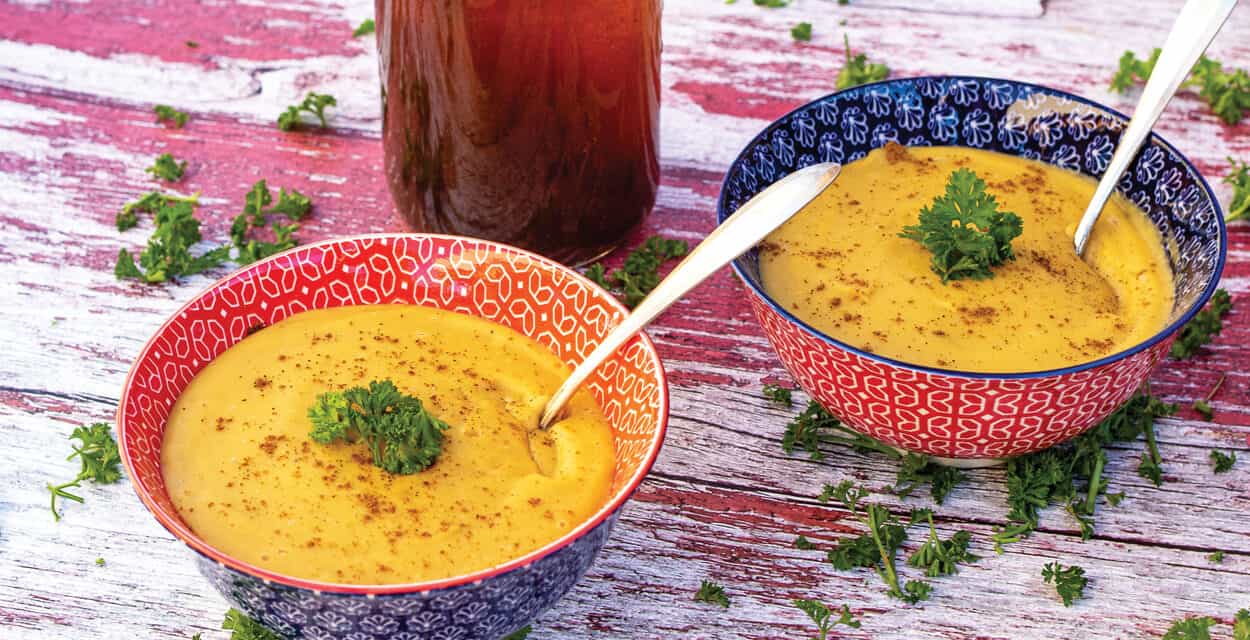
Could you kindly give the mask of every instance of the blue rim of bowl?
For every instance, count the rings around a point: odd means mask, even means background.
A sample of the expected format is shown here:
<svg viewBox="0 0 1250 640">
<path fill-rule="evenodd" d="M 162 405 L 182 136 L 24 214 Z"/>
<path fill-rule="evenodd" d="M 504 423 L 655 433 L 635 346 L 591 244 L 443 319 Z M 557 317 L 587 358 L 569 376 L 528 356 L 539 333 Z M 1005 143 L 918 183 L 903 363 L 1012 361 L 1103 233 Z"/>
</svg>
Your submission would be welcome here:
<svg viewBox="0 0 1250 640">
<path fill-rule="evenodd" d="M 740 264 L 744 257 L 737 258 L 731 264 L 736 275 L 760 299 L 783 318 L 834 347 L 886 365 L 938 375 L 976 379 L 1027 379 L 1061 376 L 1097 368 L 1118 361 L 1152 347 L 1172 335 L 1204 307 L 1219 286 L 1227 251 L 1227 229 L 1222 208 L 1206 179 L 1190 160 L 1168 141 L 1152 131 L 1149 142 L 1157 142 L 1170 151 L 1196 176 L 1214 207 L 1220 242 L 1214 274 L 1204 291 L 1185 313 L 1150 338 L 1129 348 L 1090 362 L 1062 368 L 1016 373 L 983 373 L 924 366 L 870 353 L 829 336 L 796 317 L 773 299 L 756 283 L 745 274 Z M 1068 92 L 1038 84 L 987 76 L 953 75 L 929 75 L 884 80 L 829 93 L 798 106 L 774 120 L 747 143 L 731 163 L 725 174 L 717 201 L 717 225 L 721 224 L 732 212 L 726 212 L 726 196 L 730 174 L 734 168 L 742 163 L 747 153 L 784 122 L 796 114 L 821 102 L 842 94 L 861 92 L 875 86 L 922 80 L 968 80 L 1001 82 L 1032 88 L 1047 94 L 1068 99 L 1100 109 L 1127 122 L 1129 117 L 1117 110 L 1089 99 Z"/>
</svg>

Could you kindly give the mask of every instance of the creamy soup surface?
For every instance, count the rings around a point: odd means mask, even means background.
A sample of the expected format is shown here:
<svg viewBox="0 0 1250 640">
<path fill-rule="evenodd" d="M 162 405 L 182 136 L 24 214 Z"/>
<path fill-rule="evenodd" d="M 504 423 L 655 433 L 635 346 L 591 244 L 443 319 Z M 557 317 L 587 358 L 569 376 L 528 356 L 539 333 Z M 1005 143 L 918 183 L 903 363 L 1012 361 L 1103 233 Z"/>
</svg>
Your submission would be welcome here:
<svg viewBox="0 0 1250 640">
<path fill-rule="evenodd" d="M 195 377 L 173 407 L 164 439 L 162 462 L 168 491 L 183 520 L 204 540 L 228 554 L 267 569 L 295 577 L 346 584 L 393 584 L 447 578 L 500 564 L 550 543 L 591 516 L 608 499 L 614 467 L 614 445 L 609 425 L 589 393 L 581 390 L 571 402 L 569 417 L 533 439 L 533 457 L 527 444 L 542 405 L 569 370 L 543 346 L 509 328 L 469 316 L 410 304 L 344 307 L 300 313 L 251 335 L 216 358 Z M 441 455 L 430 469 L 411 475 L 392 475 L 372 464 L 364 443 L 320 445 L 310 440 L 307 412 L 320 393 L 390 378 L 402 392 L 419 397 L 432 414 L 448 423 Z"/>
<path fill-rule="evenodd" d="M 770 236 L 761 247 L 760 267 L 764 288 L 784 308 L 827 335 L 872 353 L 919 365 L 975 372 L 1029 372 L 1064 367 L 1099 359 L 1143 341 L 1164 327 L 1173 305 L 1172 277 L 1157 230 L 1137 207 L 1117 194 L 1106 207 L 1087 247 L 1084 261 L 1075 254 L 1072 242 L 1075 227 L 1093 193 L 1096 183 L 1090 178 L 1038 162 L 998 153 L 957 147 L 903 147 L 891 144 L 843 167 L 840 177 L 824 194 Z M 1011 243 L 1017 258 L 993 269 L 994 277 L 983 280 L 953 280 L 945 284 L 930 268 L 931 254 L 921 243 L 897 236 L 905 226 L 917 223 L 919 211 L 943 193 L 950 174 L 958 168 L 970 168 L 982 178 L 1002 210 L 1014 212 L 1023 219 L 1023 233 Z"/>
</svg>

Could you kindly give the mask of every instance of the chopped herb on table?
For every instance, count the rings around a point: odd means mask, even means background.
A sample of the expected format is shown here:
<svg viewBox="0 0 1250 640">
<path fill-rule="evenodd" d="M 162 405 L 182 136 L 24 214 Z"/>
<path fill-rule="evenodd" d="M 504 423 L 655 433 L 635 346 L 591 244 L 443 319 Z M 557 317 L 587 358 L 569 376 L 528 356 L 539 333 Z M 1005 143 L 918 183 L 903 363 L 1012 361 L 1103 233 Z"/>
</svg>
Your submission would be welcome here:
<svg viewBox="0 0 1250 640">
<path fill-rule="evenodd" d="M 164 153 L 157 157 L 152 166 L 145 169 L 146 172 L 150 173 L 155 177 L 172 183 L 177 182 L 183 177 L 187 163 L 187 161 L 177 162 L 170 153 Z"/>
<path fill-rule="evenodd" d="M 284 640 L 281 636 L 270 630 L 257 621 L 247 616 L 237 609 L 231 608 L 227 613 L 221 629 L 232 631 L 231 640 Z"/>
<path fill-rule="evenodd" d="M 808 22 L 801 22 L 791 28 L 790 32 L 794 40 L 807 42 L 811 40 L 812 36 L 812 25 Z"/>
<path fill-rule="evenodd" d="M 1171 348 L 1170 356 L 1177 359 L 1187 359 L 1196 354 L 1202 346 L 1212 341 L 1222 331 L 1222 318 L 1232 310 L 1231 296 L 1222 288 L 1217 290 L 1206 307 L 1193 316 L 1181 329 Z"/>
<path fill-rule="evenodd" d="M 1233 640 L 1250 640 L 1250 609 L 1243 608 L 1236 613 L 1234 619 Z"/>
<path fill-rule="evenodd" d="M 764 398 L 776 404 L 787 407 L 793 406 L 792 390 L 775 384 L 764 384 L 762 391 Z"/>
<path fill-rule="evenodd" d="M 868 63 L 866 55 L 861 53 L 852 58 L 848 35 L 844 34 L 845 56 L 845 63 L 836 80 L 835 86 L 838 90 L 842 90 L 869 83 L 884 80 L 889 76 L 890 70 L 885 64 L 877 63 Z"/>
<path fill-rule="evenodd" d="M 1216 622 L 1212 617 L 1189 617 L 1176 621 L 1163 636 L 1161 640 L 1210 640 L 1210 629 Z"/>
<path fill-rule="evenodd" d="M 353 31 L 352 36 L 356 38 L 366 35 L 375 33 L 376 29 L 375 20 L 371 18 L 363 20 L 357 28 Z"/>
<path fill-rule="evenodd" d="M 924 509 L 930 532 L 930 535 L 924 544 L 908 558 L 908 565 L 918 568 L 923 568 L 927 577 L 933 578 L 952 574 L 958 572 L 958 563 L 973 563 L 980 558 L 968 552 L 972 534 L 963 530 L 958 531 L 945 541 L 940 540 L 934 525 L 931 511 Z"/>
<path fill-rule="evenodd" d="M 153 109 L 157 117 L 158 122 L 174 123 L 175 128 L 181 128 L 189 121 L 189 116 L 187 113 L 166 105 L 155 105 Z"/>
<path fill-rule="evenodd" d="M 307 414 L 313 426 L 309 436 L 317 443 L 330 444 L 339 441 L 350 443 L 363 441 L 371 451 L 373 464 L 393 474 L 414 474 L 432 466 L 441 452 L 444 435 L 448 425 L 428 412 L 418 398 L 400 392 L 390 380 L 370 381 L 368 388 L 354 387 L 345 390 L 322 393 Z"/>
<path fill-rule="evenodd" d="M 730 602 L 722 586 L 711 581 L 707 580 L 703 580 L 700 587 L 695 595 L 693 599 L 697 601 L 721 606 L 723 608 L 729 608 Z"/>
<path fill-rule="evenodd" d="M 1246 110 L 1250 110 L 1250 76 L 1245 69 L 1224 70 L 1222 63 L 1202 55 L 1181 87 L 1197 88 L 1200 97 L 1206 101 L 1216 115 L 1229 125 L 1239 123 Z M 1146 60 L 1139 59 L 1132 51 L 1126 51 L 1119 60 L 1119 68 L 1113 76 L 1110 88 L 1116 92 L 1123 93 L 1138 83 L 1144 83 L 1151 75 L 1161 52 L 1160 48 L 1155 48 Z"/>
<path fill-rule="evenodd" d="M 855 619 L 847 604 L 843 604 L 838 618 L 833 618 L 833 612 L 825 605 L 817 601 L 812 600 L 796 599 L 792 603 L 807 615 L 817 626 L 819 633 L 818 640 L 827 640 L 830 632 L 836 625 L 843 625 L 853 628 L 859 628 L 862 623 Z"/>
<path fill-rule="evenodd" d="M 277 127 L 283 131 L 291 131 L 304 123 L 300 117 L 301 112 L 312 113 L 318 120 L 322 129 L 328 127 L 325 111 L 327 107 L 337 105 L 336 99 L 331 95 L 321 94 L 310 92 L 300 104 L 289 106 L 277 119 Z"/>
<path fill-rule="evenodd" d="M 187 203 L 194 206 L 198 206 L 198 192 L 189 196 L 181 196 L 166 194 L 156 191 L 152 191 L 144 194 L 137 200 L 125 204 L 116 216 L 115 222 L 119 231 L 126 231 L 138 225 L 138 213 L 154 213 L 162 207 L 170 203 L 178 202 Z"/>
<path fill-rule="evenodd" d="M 212 249 L 198 256 L 193 256 L 190 251 L 191 247 L 201 240 L 200 221 L 194 216 L 194 202 L 162 198 L 155 212 L 156 227 L 146 246 L 139 256 L 138 263 L 126 249 L 120 249 L 114 271 L 115 276 L 119 279 L 138 279 L 148 283 L 157 283 L 199 273 L 226 263 L 229 259 L 229 247 L 223 246 Z M 119 229 L 123 222 L 119 219 Z"/>
<path fill-rule="evenodd" d="M 600 286 L 619 297 L 628 308 L 634 308 L 661 282 L 658 270 L 661 265 L 670 260 L 685 256 L 689 250 L 688 242 L 654 236 L 647 239 L 644 244 L 631 252 L 626 258 L 622 267 L 609 273 L 601 263 L 596 263 L 587 268 L 585 275 Z"/>
<path fill-rule="evenodd" d="M 1214 564 L 1219 564 L 1223 562 L 1224 554 L 1223 550 L 1217 550 L 1207 555 L 1206 558 L 1208 561 Z"/>
<path fill-rule="evenodd" d="M 1059 562 L 1050 562 L 1043 567 L 1042 575 L 1046 584 L 1054 584 L 1057 592 L 1062 600 L 1065 607 L 1070 607 L 1074 601 L 1083 597 L 1083 593 L 1088 581 L 1084 574 L 1083 568 L 1076 566 L 1063 567 Z"/>
<path fill-rule="evenodd" d="M 1192 409 L 1207 421 L 1212 421 L 1214 417 L 1214 412 L 1207 400 L 1199 399 L 1193 402 Z"/>
<path fill-rule="evenodd" d="M 102 557 L 98 557 L 95 561 L 95 565 L 102 567 L 106 565 L 106 560 Z"/>
<path fill-rule="evenodd" d="M 95 423 L 89 426 L 76 426 L 69 439 L 79 440 L 79 445 L 73 446 L 73 453 L 65 459 L 72 460 L 77 457 L 80 462 L 80 471 L 73 480 L 59 485 L 46 484 L 51 496 L 50 507 L 55 519 L 59 522 L 61 515 L 57 508 L 57 498 L 64 498 L 80 503 L 84 502 L 82 497 L 68 491 L 67 489 L 80 487 L 82 482 L 89 480 L 98 484 L 110 484 L 116 482 L 121 478 L 119 449 L 111 434 L 109 425 L 105 423 Z M 102 566 L 102 558 L 96 562 Z"/>
<path fill-rule="evenodd" d="M 962 168 L 950 174 L 945 193 L 920 211 L 918 224 L 905 227 L 899 236 L 919 242 L 933 254 L 931 268 L 945 284 L 950 280 L 967 278 L 981 279 L 993 277 L 992 267 L 1015 258 L 1010 242 L 1022 233 L 1022 221 L 1016 214 L 999 210 L 995 197 L 986 192 L 986 183 L 969 169 Z"/>
<path fill-rule="evenodd" d="M 1237 459 L 1235 452 L 1227 454 L 1217 450 L 1212 450 L 1209 456 L 1213 464 L 1214 473 L 1225 473 L 1231 470 Z"/>
<path fill-rule="evenodd" d="M 1229 161 L 1231 165 L 1230 171 L 1222 181 L 1232 187 L 1232 197 L 1226 213 L 1226 222 L 1230 222 L 1244 218 L 1250 215 L 1250 167 L 1244 162 L 1239 162 L 1230 157 Z"/>
<path fill-rule="evenodd" d="M 878 452 L 900 461 L 894 491 L 901 497 L 909 496 L 921 483 L 930 483 L 932 498 L 941 505 L 952 489 L 966 477 L 962 471 L 935 463 L 926 456 L 912 453 L 904 454 L 886 445 L 852 430 L 845 426 L 815 401 L 809 401 L 807 408 L 787 424 L 782 440 L 782 448 L 788 454 L 792 454 L 797 448 L 806 451 L 812 460 L 822 460 L 824 456 L 820 449 L 821 444 L 836 444 L 850 447 L 860 453 Z"/>
<path fill-rule="evenodd" d="M 802 550 L 814 550 L 816 547 L 812 542 L 803 535 L 798 535 L 792 545 L 797 549 Z"/>
<path fill-rule="evenodd" d="M 299 228 L 298 221 L 305 219 L 311 210 L 311 200 L 294 189 L 288 192 L 285 188 L 280 189 L 276 204 L 264 179 L 256 182 L 245 196 L 245 204 L 242 212 L 233 219 L 230 232 L 232 241 L 238 252 L 236 260 L 241 265 L 246 265 L 297 245 L 292 233 Z M 271 227 L 274 237 L 273 242 L 261 241 L 249 236 L 253 230 L 265 228 L 271 214 L 282 215 L 293 222 L 289 225 L 276 220 Z"/>
<path fill-rule="evenodd" d="M 502 640 L 526 640 L 532 631 L 533 630 L 532 625 L 527 625 L 501 639 Z"/>
<path fill-rule="evenodd" d="M 822 503 L 835 498 L 853 515 L 858 517 L 868 529 L 868 533 L 858 537 L 840 540 L 837 546 L 828 553 L 829 562 L 837 569 L 846 570 L 858 567 L 872 567 L 887 585 L 887 595 L 911 604 L 928 599 L 932 587 L 923 581 L 913 580 L 901 584 L 896 570 L 895 555 L 907 536 L 905 529 L 887 508 L 874 504 L 866 505 L 861 511 L 859 501 L 869 493 L 847 479 L 835 487 L 827 485 L 821 497 Z"/>
</svg>

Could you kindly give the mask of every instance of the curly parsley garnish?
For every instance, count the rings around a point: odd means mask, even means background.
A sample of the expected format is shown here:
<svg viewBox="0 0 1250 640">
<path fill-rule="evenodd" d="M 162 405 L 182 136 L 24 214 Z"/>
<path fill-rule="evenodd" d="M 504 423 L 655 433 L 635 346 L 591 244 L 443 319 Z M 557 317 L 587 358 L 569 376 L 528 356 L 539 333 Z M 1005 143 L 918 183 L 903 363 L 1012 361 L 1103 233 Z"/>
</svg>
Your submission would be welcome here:
<svg viewBox="0 0 1250 640">
<path fill-rule="evenodd" d="M 818 640 L 826 640 L 832 628 L 838 625 L 843 625 L 853 628 L 861 627 L 861 622 L 855 619 L 848 605 L 843 604 L 837 619 L 832 617 L 833 612 L 824 604 L 815 600 L 796 599 L 792 603 L 807 615 L 817 626 L 819 633 Z"/>
<path fill-rule="evenodd" d="M 660 282 L 659 267 L 666 261 L 684 256 L 688 253 L 689 247 L 686 241 L 653 236 L 647 239 L 642 246 L 632 251 L 626 258 L 622 267 L 608 273 L 602 263 L 594 263 L 587 268 L 585 275 L 600 286 L 620 297 L 625 305 L 632 309 L 646 297 Z"/>
<path fill-rule="evenodd" d="M 283 640 L 281 636 L 270 630 L 257 621 L 247 616 L 237 609 L 231 608 L 227 613 L 221 629 L 232 631 L 231 640 Z"/>
<path fill-rule="evenodd" d="M 357 28 L 352 33 L 352 37 L 357 38 L 366 35 L 375 33 L 376 29 L 375 20 L 371 18 L 363 20 Z"/>
<path fill-rule="evenodd" d="M 189 116 L 187 113 L 166 105 L 155 105 L 153 109 L 157 117 L 158 122 L 174 123 L 175 128 L 181 128 L 189 121 Z"/>
<path fill-rule="evenodd" d="M 155 177 L 172 183 L 177 182 L 183 177 L 187 163 L 187 161 L 177 162 L 170 153 L 164 153 L 157 157 L 152 166 L 145 169 L 146 172 L 150 173 Z"/>
<path fill-rule="evenodd" d="M 812 36 L 812 24 L 809 22 L 801 22 L 791 28 L 790 32 L 794 40 L 806 42 L 811 40 Z"/>
<path fill-rule="evenodd" d="M 727 609 L 730 605 L 730 601 L 724 591 L 724 588 L 720 585 L 708 580 L 702 580 L 700 587 L 692 600 L 720 606 Z"/>
<path fill-rule="evenodd" d="M 1016 214 L 999 210 L 994 196 L 987 193 L 985 182 L 969 169 L 961 168 L 950 174 L 944 195 L 938 197 L 928 206 L 921 209 L 918 225 L 907 226 L 899 236 L 919 242 L 933 254 L 931 268 L 945 283 L 950 280 L 967 278 L 982 279 L 994 276 L 991 268 L 1015 257 L 1010 242 L 1022 233 L 1022 221 Z"/>
<path fill-rule="evenodd" d="M 1250 76 L 1245 69 L 1224 70 L 1222 63 L 1202 55 L 1182 86 L 1195 88 L 1217 116 L 1230 125 L 1238 123 L 1246 110 L 1250 110 Z M 1136 84 L 1148 80 L 1158 60 L 1161 49 L 1155 48 L 1148 59 L 1140 60 L 1132 51 L 1126 51 L 1119 60 L 1119 68 L 1113 76 L 1110 87 L 1112 91 L 1123 93 Z"/>
<path fill-rule="evenodd" d="M 374 464 L 393 474 L 414 474 L 432 466 L 441 452 L 444 432 L 449 426 L 428 412 L 418 398 L 401 393 L 391 381 L 370 381 L 368 388 L 357 387 L 320 394 L 308 413 L 313 428 L 310 434 L 311 439 L 322 444 L 330 444 L 341 440 L 349 443 L 364 441 L 370 450 Z"/>
<path fill-rule="evenodd" d="M 156 191 L 152 191 L 144 194 L 137 200 L 127 203 L 116 216 L 115 222 L 119 231 L 126 231 L 138 225 L 138 213 L 154 213 L 159 209 L 167 204 L 177 202 L 187 203 L 194 206 L 198 206 L 199 192 L 186 197 L 161 193 Z"/>
<path fill-rule="evenodd" d="M 1074 601 L 1083 597 L 1083 593 L 1088 581 L 1084 574 L 1084 569 L 1078 566 L 1063 567 L 1059 562 L 1051 562 L 1043 566 L 1042 575 L 1046 584 L 1054 584 L 1057 592 L 1062 600 L 1065 607 L 1070 607 Z"/>
<path fill-rule="evenodd" d="M 1222 318 L 1232 310 L 1231 296 L 1225 289 L 1218 289 L 1206 307 L 1193 316 L 1179 332 L 1177 337 L 1171 348 L 1170 356 L 1177 359 L 1186 359 L 1196 354 L 1202 346 L 1212 341 L 1214 336 L 1219 335 L 1222 329 Z"/>
<path fill-rule="evenodd" d="M 842 90 L 869 83 L 884 80 L 889 76 L 890 70 L 885 64 L 877 63 L 868 63 L 866 55 L 862 53 L 852 57 L 849 42 L 849 38 L 844 32 L 845 58 L 845 63 L 836 79 L 835 86 L 838 90 Z"/>
<path fill-rule="evenodd" d="M 311 210 L 311 200 L 294 189 L 288 192 L 285 188 L 280 189 L 276 204 L 265 180 L 258 180 L 246 194 L 243 211 L 232 221 L 230 233 L 233 244 L 238 250 L 237 260 L 240 265 L 246 265 L 297 245 L 292 233 L 299 228 L 298 221 L 305 219 Z M 293 222 L 288 225 L 276 220 L 271 227 L 274 238 L 272 242 L 258 240 L 251 236 L 253 230 L 265 228 L 270 214 L 282 215 Z"/>
<path fill-rule="evenodd" d="M 322 128 L 328 127 L 325 111 L 327 107 L 337 105 L 336 99 L 331 95 L 321 94 L 310 92 L 300 104 L 289 106 L 277 119 L 277 127 L 283 131 L 291 131 L 303 123 L 300 117 L 301 112 L 306 112 L 316 116 Z"/>
<path fill-rule="evenodd" d="M 55 519 L 59 521 L 61 516 L 57 509 L 57 498 L 64 498 L 80 503 L 84 502 L 82 497 L 69 492 L 68 489 L 81 486 L 82 482 L 89 480 L 99 484 L 110 484 L 116 482 L 121 478 L 119 449 L 111 434 L 109 425 L 105 423 L 95 423 L 89 426 L 79 426 L 70 434 L 70 439 L 78 440 L 80 444 L 73 447 L 73 452 L 66 460 L 78 458 L 81 465 L 79 473 L 72 481 L 57 485 L 46 484 L 51 494 L 50 507 Z"/>
<path fill-rule="evenodd" d="M 194 215 L 195 201 L 174 200 L 162 195 L 158 200 L 160 204 L 155 213 L 156 228 L 143 251 L 139 255 L 138 264 L 129 252 L 124 248 L 119 251 L 114 273 L 118 279 L 138 279 L 148 283 L 156 283 L 199 273 L 221 265 L 229 260 L 229 247 L 223 246 L 212 249 L 198 256 L 192 256 L 190 247 L 201 240 L 200 222 Z M 122 227 L 123 217 L 119 216 L 118 225 Z"/>
</svg>

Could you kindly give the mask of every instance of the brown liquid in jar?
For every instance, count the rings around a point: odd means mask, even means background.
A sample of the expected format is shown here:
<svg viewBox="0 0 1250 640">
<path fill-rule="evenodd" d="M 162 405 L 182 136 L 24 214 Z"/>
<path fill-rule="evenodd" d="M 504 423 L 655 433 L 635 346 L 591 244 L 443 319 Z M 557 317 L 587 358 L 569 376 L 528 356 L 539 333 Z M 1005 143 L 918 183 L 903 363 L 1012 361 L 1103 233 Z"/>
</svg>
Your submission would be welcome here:
<svg viewBox="0 0 1250 640">
<path fill-rule="evenodd" d="M 644 218 L 654 204 L 658 178 L 659 32 L 660 0 L 376 0 L 383 101 L 383 132 L 386 170 L 393 198 L 401 215 L 419 231 L 474 236 L 520 246 L 570 264 L 587 262 L 612 249 Z"/>
</svg>

